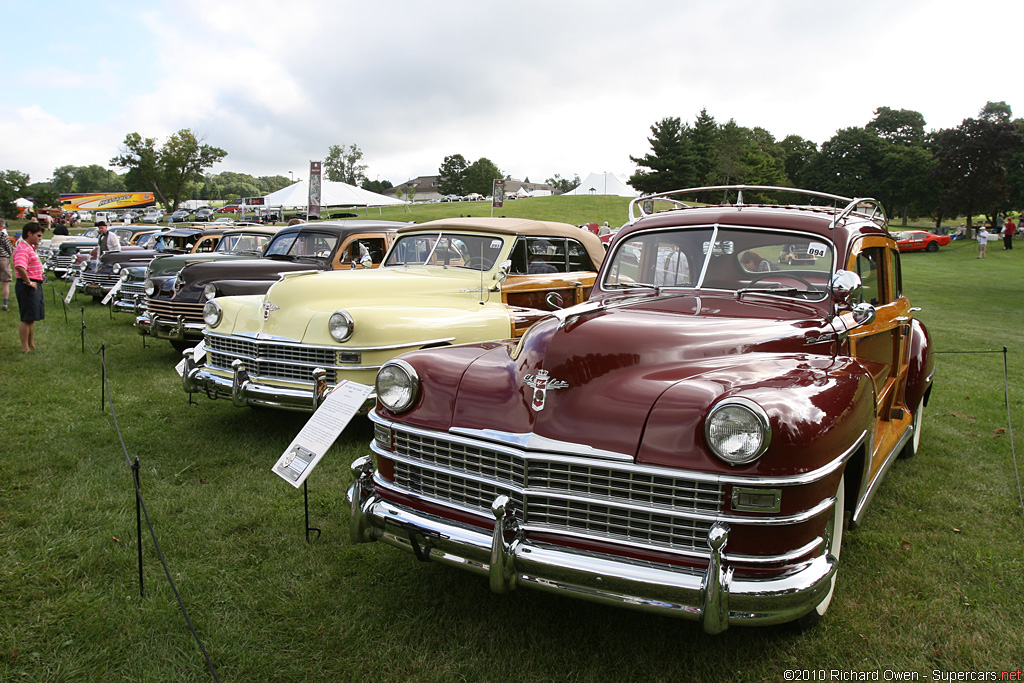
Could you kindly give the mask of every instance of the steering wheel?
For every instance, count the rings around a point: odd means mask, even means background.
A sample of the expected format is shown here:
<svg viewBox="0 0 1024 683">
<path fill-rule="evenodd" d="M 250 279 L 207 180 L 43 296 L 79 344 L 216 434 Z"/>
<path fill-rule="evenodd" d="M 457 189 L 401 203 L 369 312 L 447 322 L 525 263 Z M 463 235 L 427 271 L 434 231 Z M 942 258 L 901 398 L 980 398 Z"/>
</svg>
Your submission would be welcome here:
<svg viewBox="0 0 1024 683">
<path fill-rule="evenodd" d="M 467 268 L 484 271 L 486 268 L 486 260 L 482 257 L 473 257 L 466 261 L 465 266 Z"/>
<path fill-rule="evenodd" d="M 771 277 L 776 277 L 789 278 L 797 281 L 804 285 L 808 290 L 817 291 L 816 287 L 807 280 L 791 271 L 769 271 L 754 274 L 751 278 L 747 286 L 750 286 L 759 281 Z"/>
</svg>

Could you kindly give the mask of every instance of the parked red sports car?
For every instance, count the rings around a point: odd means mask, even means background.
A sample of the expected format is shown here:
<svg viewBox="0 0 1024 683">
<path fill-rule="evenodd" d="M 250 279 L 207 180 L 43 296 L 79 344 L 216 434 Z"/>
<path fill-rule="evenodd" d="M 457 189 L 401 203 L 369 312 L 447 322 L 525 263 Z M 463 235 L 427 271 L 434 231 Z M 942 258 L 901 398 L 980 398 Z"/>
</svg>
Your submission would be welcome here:
<svg viewBox="0 0 1024 683">
<path fill-rule="evenodd" d="M 923 250 L 930 252 L 934 252 L 938 250 L 940 246 L 945 246 L 949 244 L 951 240 L 950 235 L 938 235 L 923 231 L 906 231 L 895 234 L 900 252 Z"/>
</svg>

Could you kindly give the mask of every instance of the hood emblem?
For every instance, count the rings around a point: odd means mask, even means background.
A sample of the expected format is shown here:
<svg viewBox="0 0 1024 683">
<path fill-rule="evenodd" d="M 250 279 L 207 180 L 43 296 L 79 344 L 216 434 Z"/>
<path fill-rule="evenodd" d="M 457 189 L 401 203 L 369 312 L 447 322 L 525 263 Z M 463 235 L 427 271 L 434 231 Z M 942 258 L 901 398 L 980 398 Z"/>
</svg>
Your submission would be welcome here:
<svg viewBox="0 0 1024 683">
<path fill-rule="evenodd" d="M 273 311 L 280 310 L 280 307 L 274 305 L 268 300 L 263 307 L 263 317 L 264 321 L 268 321 L 270 312 Z"/>
<path fill-rule="evenodd" d="M 548 371 L 541 369 L 536 375 L 532 374 L 527 374 L 524 378 L 524 383 L 533 389 L 533 396 L 531 406 L 533 410 L 539 412 L 545 407 L 546 393 L 549 390 L 561 389 L 569 387 L 568 382 L 550 378 Z"/>
</svg>

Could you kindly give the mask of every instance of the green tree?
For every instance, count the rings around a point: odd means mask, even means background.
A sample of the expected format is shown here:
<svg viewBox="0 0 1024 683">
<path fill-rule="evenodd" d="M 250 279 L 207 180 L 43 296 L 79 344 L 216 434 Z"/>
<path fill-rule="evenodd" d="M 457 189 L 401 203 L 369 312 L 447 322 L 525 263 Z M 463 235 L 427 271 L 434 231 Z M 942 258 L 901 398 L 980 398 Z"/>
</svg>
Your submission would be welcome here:
<svg viewBox="0 0 1024 683">
<path fill-rule="evenodd" d="M 921 215 L 929 213 L 937 198 L 929 178 L 929 174 L 936 164 L 932 155 L 923 145 L 913 145 L 897 144 L 888 149 L 880 161 L 881 179 L 877 196 L 883 203 L 888 214 L 901 217 L 901 224 L 906 228 L 909 215 Z"/>
<path fill-rule="evenodd" d="M 923 146 L 925 139 L 925 119 L 919 112 L 905 109 L 895 110 L 885 106 L 875 109 L 875 118 L 867 124 L 866 129 L 873 132 L 886 141 L 907 146 Z"/>
<path fill-rule="evenodd" d="M 442 164 L 438 170 L 439 179 L 438 188 L 439 193 L 443 195 L 457 195 L 461 196 L 467 194 L 465 186 L 466 182 L 466 174 L 469 164 L 461 154 L 455 154 L 445 157 Z"/>
<path fill-rule="evenodd" d="M 406 189 L 407 197 L 409 203 L 413 203 L 415 198 L 416 193 L 416 189 L 415 185 L 410 184 Z"/>
<path fill-rule="evenodd" d="M 52 207 L 59 207 L 59 193 L 54 190 L 51 183 L 47 181 L 35 183 L 27 185 L 22 189 L 25 196 L 34 202 L 35 208 Z"/>
<path fill-rule="evenodd" d="M 30 176 L 23 172 L 12 170 L 0 171 L 0 216 L 10 220 L 17 216 L 17 207 L 14 201 L 24 195 L 24 188 L 29 185 Z"/>
<path fill-rule="evenodd" d="M 466 169 L 465 180 L 465 193 L 476 193 L 484 195 L 491 195 L 493 184 L 493 180 L 503 178 L 503 174 L 494 163 L 485 157 L 482 157 L 474 162 Z"/>
<path fill-rule="evenodd" d="M 694 183 L 698 185 L 711 184 L 713 176 L 712 172 L 714 168 L 720 130 L 714 118 L 707 113 L 706 109 L 702 109 L 688 132 L 693 156 Z"/>
<path fill-rule="evenodd" d="M 152 189 L 167 210 L 175 209 L 181 201 L 190 195 L 197 183 L 203 179 L 203 171 L 223 159 L 228 154 L 225 150 L 203 143 L 191 129 L 183 129 L 169 137 L 158 150 L 156 138 L 144 138 L 134 132 L 127 135 L 123 144 L 122 153 L 110 160 L 110 166 L 127 169 L 125 183 L 134 189 Z"/>
<path fill-rule="evenodd" d="M 782 156 L 783 168 L 787 178 L 795 185 L 801 185 L 803 172 L 818 153 L 817 145 L 813 141 L 807 140 L 797 135 L 789 135 L 778 143 L 778 149 Z"/>
<path fill-rule="evenodd" d="M 393 184 L 387 180 L 367 180 L 362 183 L 362 188 L 375 193 L 382 194 L 387 190 L 393 187 Z"/>
<path fill-rule="evenodd" d="M 580 178 L 576 173 L 571 180 L 567 178 L 562 178 L 557 172 L 553 177 L 546 179 L 545 183 L 552 186 L 554 188 L 555 194 L 563 194 L 570 191 L 574 188 L 580 185 Z"/>
<path fill-rule="evenodd" d="M 363 152 L 354 144 L 347 146 L 343 145 L 331 145 L 323 164 L 327 180 L 335 182 L 343 182 L 357 187 L 366 181 L 365 171 L 368 165 L 360 163 L 363 157 Z"/>
<path fill-rule="evenodd" d="M 991 216 L 1010 207 L 1011 166 L 1020 159 L 1024 150 L 1024 136 L 1017 124 L 1010 120 L 1008 108 L 992 113 L 993 103 L 988 103 L 977 119 L 967 118 L 957 128 L 940 130 L 935 135 L 935 165 L 929 176 L 941 186 L 940 205 L 945 215 L 966 215 L 970 224 L 970 217 L 983 212 Z"/>
<path fill-rule="evenodd" d="M 802 174 L 802 182 L 807 188 L 852 197 L 876 196 L 880 184 L 881 174 L 880 164 L 886 151 L 886 143 L 873 132 L 861 127 L 851 127 L 839 131 L 829 140 L 824 143 Z"/>
<path fill-rule="evenodd" d="M 651 136 L 647 138 L 651 148 L 650 152 L 641 157 L 630 156 L 630 160 L 640 167 L 629 179 L 629 184 L 642 193 L 655 193 L 684 188 L 693 185 L 695 178 L 692 148 L 688 135 L 688 127 L 684 125 L 678 117 L 667 117 L 651 126 Z"/>
</svg>

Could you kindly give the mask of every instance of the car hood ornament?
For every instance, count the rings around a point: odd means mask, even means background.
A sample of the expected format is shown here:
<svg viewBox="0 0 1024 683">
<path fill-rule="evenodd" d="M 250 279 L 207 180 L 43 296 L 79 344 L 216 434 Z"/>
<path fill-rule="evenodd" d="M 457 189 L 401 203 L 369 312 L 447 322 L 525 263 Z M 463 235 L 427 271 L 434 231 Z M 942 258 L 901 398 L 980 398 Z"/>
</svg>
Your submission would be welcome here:
<svg viewBox="0 0 1024 683">
<path fill-rule="evenodd" d="M 569 387 L 568 382 L 550 378 L 548 371 L 542 369 L 535 374 L 527 374 L 524 378 L 524 383 L 533 389 L 533 395 L 531 406 L 533 410 L 538 412 L 544 409 L 546 398 L 546 391 L 551 390 L 560 389 Z"/>
<path fill-rule="evenodd" d="M 280 307 L 274 305 L 268 300 L 263 306 L 263 318 L 265 322 L 269 319 L 269 315 L 271 311 L 280 310 Z"/>
</svg>

